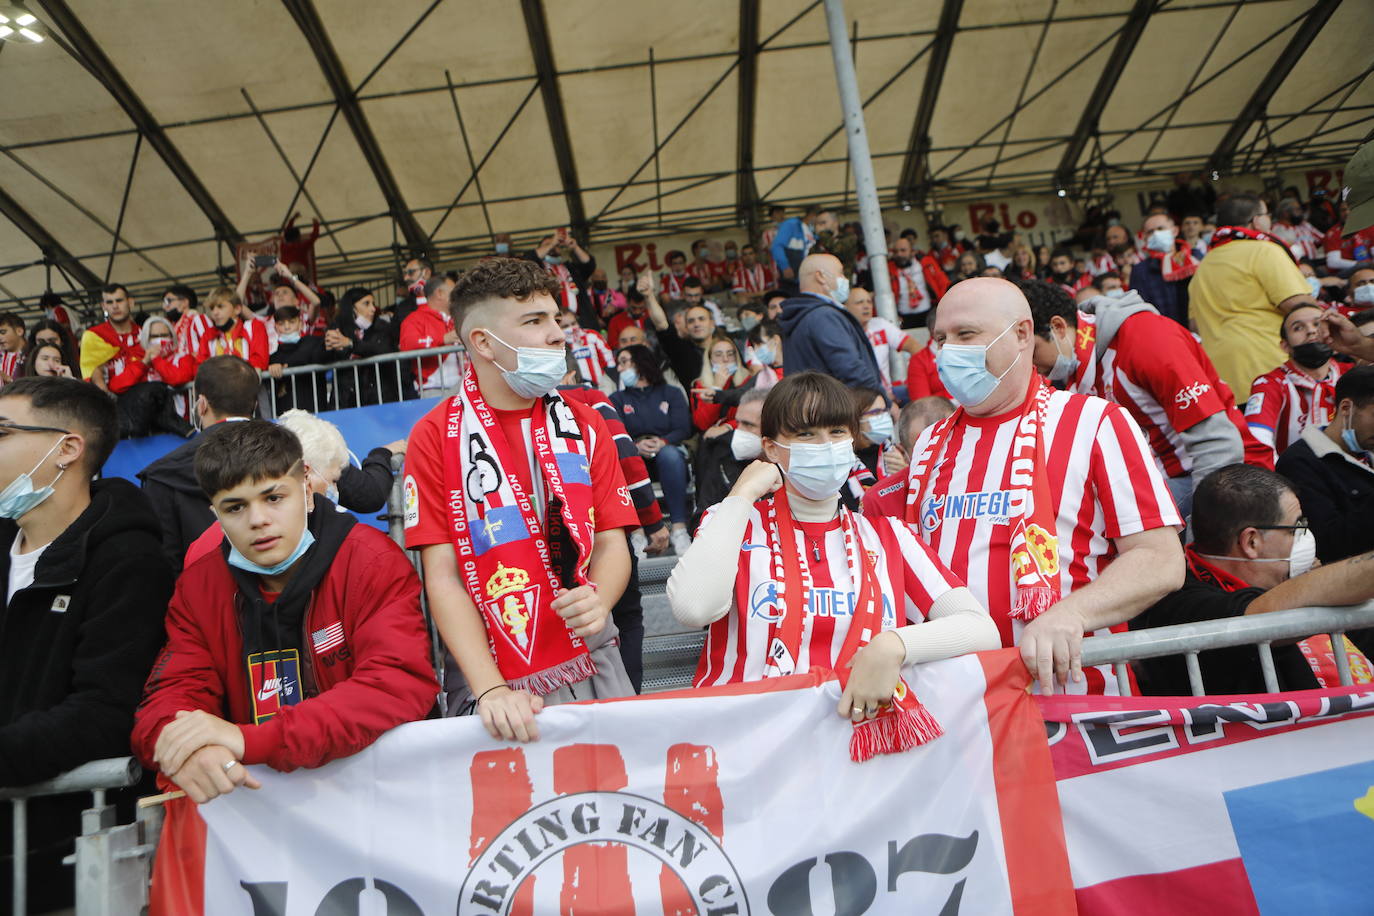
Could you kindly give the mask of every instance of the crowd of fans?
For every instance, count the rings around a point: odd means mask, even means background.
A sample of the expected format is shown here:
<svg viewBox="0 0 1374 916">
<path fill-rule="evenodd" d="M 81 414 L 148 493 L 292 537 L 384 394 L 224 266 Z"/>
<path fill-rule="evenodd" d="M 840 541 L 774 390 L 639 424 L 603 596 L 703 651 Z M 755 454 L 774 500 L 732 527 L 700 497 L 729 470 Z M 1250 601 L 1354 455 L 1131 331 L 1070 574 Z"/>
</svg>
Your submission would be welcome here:
<svg viewBox="0 0 1374 916">
<path fill-rule="evenodd" d="M 1374 228 L 1346 226 L 1347 204 L 1236 192 L 1217 199 L 1183 185 L 1133 227 L 1096 211 L 1068 247 L 1035 247 L 990 220 L 969 240 L 956 227 L 890 228 L 885 275 L 874 276 L 859 227 L 818 206 L 791 217 L 780 207 L 755 241 L 668 251 L 663 272 L 621 270 L 614 284 L 570 231 L 558 230 L 521 255 L 505 235 L 467 272 L 442 272 L 422 256 L 408 261 L 394 302 L 360 286 L 335 297 L 310 283 L 306 263 L 247 257 L 236 288 L 167 288 L 158 314 L 144 314 L 122 284 L 100 290 L 103 320 L 86 328 L 55 298 L 35 325 L 0 313 L 0 540 L 8 587 L 0 679 L 0 785 L 20 785 L 128 749 L 198 803 L 256 782 L 247 766 L 310 767 L 356 752 L 392 726 L 435 713 L 478 714 L 493 737 L 533 741 L 543 705 L 638 692 L 643 629 L 636 564 L 670 550 L 679 557 L 667 590 L 677 620 L 709 632 L 695 683 L 706 687 L 830 666 L 847 672 L 840 706 L 866 755 L 935 739 L 940 729 L 901 680 L 900 665 L 1015 645 L 1042 691 L 1112 692 L 1111 671 L 1081 667 L 1081 640 L 1099 632 L 1374 598 L 1374 456 Z M 328 410 L 430 397 L 436 404 L 414 428 L 354 466 Z M 1333 686 L 1341 653 L 1359 680 L 1372 682 L 1370 633 L 1352 633 L 1345 646 L 1317 636 L 1275 654 L 1282 687 Z M 158 431 L 187 438 L 129 482 L 99 474 L 119 439 Z M 344 510 L 375 512 L 387 502 L 394 454 L 405 453 L 404 545 L 416 553 L 424 584 L 400 547 Z M 1206 689 L 1226 693 L 1263 689 L 1253 649 L 1202 654 Z M 1181 662 L 1136 666 L 1147 692 L 1189 692 Z M 436 682 L 421 595 L 450 659 Z M 409 352 L 386 371 L 350 372 L 349 362 Z M 53 801 L 47 843 L 62 836 L 74 813 Z M 875 314 L 874 279 L 892 293 L 897 321 Z"/>
</svg>

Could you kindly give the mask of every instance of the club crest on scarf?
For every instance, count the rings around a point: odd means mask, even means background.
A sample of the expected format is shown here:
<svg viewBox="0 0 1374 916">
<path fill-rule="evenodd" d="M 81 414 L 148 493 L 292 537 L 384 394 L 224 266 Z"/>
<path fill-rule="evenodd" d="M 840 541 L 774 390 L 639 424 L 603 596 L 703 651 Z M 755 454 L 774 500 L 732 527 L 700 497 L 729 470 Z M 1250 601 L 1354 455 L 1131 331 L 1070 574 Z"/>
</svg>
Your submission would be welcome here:
<svg viewBox="0 0 1374 916">
<path fill-rule="evenodd" d="M 534 400 L 529 423 L 534 492 L 527 492 L 513 469 L 530 460 L 523 441 L 510 442 L 480 393 L 474 371 L 469 367 L 459 394 L 449 400 L 444 465 L 450 496 L 448 512 L 463 585 L 481 612 L 494 658 L 509 686 L 543 696 L 596 674 L 596 667 L 584 643 L 550 607 L 559 589 L 591 584 L 587 577 L 595 529 L 588 442 L 570 408 L 556 392 Z"/>
<path fill-rule="evenodd" d="M 487 606 L 487 617 L 500 620 L 503 625 L 500 631 L 512 644 L 518 653 L 528 661 L 532 651 L 531 624 L 538 606 L 539 585 L 531 585 L 529 574 L 523 569 L 506 567 L 498 561 L 496 573 L 486 582 Z"/>
</svg>

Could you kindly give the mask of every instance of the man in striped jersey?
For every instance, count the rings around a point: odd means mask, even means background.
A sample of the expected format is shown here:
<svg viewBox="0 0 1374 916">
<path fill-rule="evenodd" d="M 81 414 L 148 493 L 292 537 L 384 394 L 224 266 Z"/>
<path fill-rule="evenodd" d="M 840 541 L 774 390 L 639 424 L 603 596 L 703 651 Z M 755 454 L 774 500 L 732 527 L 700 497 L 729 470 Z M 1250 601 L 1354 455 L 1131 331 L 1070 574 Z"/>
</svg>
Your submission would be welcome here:
<svg viewBox="0 0 1374 916">
<path fill-rule="evenodd" d="M 6 384 L 19 376 L 23 363 L 23 357 L 26 344 L 25 323 L 17 314 L 10 312 L 0 313 L 0 384 Z"/>
<path fill-rule="evenodd" d="M 1103 297 L 1092 300 L 1093 317 L 1080 313 L 1066 295 L 1052 285 L 1032 280 L 1020 285 L 1031 306 L 1037 338 L 1034 351 L 1035 368 L 1069 390 L 1102 397 L 1125 408 L 1144 433 L 1184 519 L 1189 515 L 1194 487 L 1212 471 L 1231 464 L 1244 462 L 1271 469 L 1275 455 L 1252 435 L 1229 390 L 1196 340 L 1180 325 L 1163 316 L 1133 291 L 1117 299 Z"/>
<path fill-rule="evenodd" d="M 1116 692 L 1105 667 L 1081 670 L 1082 639 L 1127 621 L 1183 582 L 1184 563 L 1177 534 L 1182 521 L 1139 429 L 1124 409 L 1101 398 L 1050 389 L 1032 365 L 1036 337 L 1030 307 L 1016 285 L 995 278 L 974 278 L 955 285 L 941 302 L 934 329 L 941 378 L 962 407 L 951 416 L 927 428 L 915 443 L 905 488 L 872 491 L 865 501 L 866 514 L 903 515 L 990 612 L 1005 646 L 1016 645 L 1046 694 L 1058 683 L 1069 692 Z"/>
<path fill-rule="evenodd" d="M 1273 450 L 1275 460 L 1299 437 L 1304 427 L 1310 424 L 1323 428 L 1331 421 L 1335 408 L 1335 386 L 1343 371 L 1343 365 L 1333 360 L 1334 350 L 1323 340 L 1322 309 L 1314 305 L 1300 305 L 1283 318 L 1281 346 L 1291 357 L 1285 364 L 1255 379 L 1245 410 L 1246 421 L 1255 437 Z"/>
</svg>

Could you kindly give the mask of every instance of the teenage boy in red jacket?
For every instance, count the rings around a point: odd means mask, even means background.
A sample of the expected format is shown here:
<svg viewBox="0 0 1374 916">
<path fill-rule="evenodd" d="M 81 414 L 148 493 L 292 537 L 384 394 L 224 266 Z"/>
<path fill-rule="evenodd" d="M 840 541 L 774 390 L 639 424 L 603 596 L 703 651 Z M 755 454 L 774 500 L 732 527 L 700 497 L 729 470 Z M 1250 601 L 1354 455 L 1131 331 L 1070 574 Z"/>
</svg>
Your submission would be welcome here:
<svg viewBox="0 0 1374 916">
<path fill-rule="evenodd" d="M 426 717 L 438 693 L 419 601 L 421 584 L 402 551 L 381 532 L 360 524 L 318 495 L 312 503 L 299 441 L 289 430 L 261 419 L 219 425 L 205 433 L 195 458 L 196 474 L 226 535 L 222 547 L 189 565 L 179 579 L 167 613 L 168 642 L 149 679 L 133 732 L 132 744 L 140 759 L 157 767 L 199 804 L 243 786 L 258 787 L 245 767 L 263 763 L 282 771 L 315 766 L 359 752 L 395 725 Z"/>
</svg>

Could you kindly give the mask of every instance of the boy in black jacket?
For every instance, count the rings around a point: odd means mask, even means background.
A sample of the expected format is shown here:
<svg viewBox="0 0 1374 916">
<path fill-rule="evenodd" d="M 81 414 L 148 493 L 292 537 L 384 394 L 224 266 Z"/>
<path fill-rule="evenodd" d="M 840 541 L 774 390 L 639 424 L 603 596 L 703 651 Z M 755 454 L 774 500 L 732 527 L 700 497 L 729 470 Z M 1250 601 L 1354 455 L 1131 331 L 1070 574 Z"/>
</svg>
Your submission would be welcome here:
<svg viewBox="0 0 1374 916">
<path fill-rule="evenodd" d="M 277 349 L 271 354 L 268 371 L 276 391 L 275 412 L 277 416 L 293 408 L 301 408 L 313 413 L 330 408 L 323 371 L 285 378 L 281 375 L 284 369 L 325 363 L 337 359 L 338 355 L 326 350 L 323 337 L 304 335 L 300 310 L 292 305 L 276 309 L 274 320 L 278 338 Z"/>
<path fill-rule="evenodd" d="M 7 586 L 5 611 L 0 621 L 0 786 L 20 786 L 48 779 L 91 760 L 128 755 L 133 718 L 147 675 L 164 639 L 164 616 L 174 577 L 163 556 L 157 522 L 144 496 L 129 482 L 116 478 L 92 482 L 119 438 L 114 402 L 95 387 L 71 379 L 35 377 L 16 380 L 0 392 L 0 517 L 0 571 Z M 79 831 L 83 794 L 36 800 L 29 805 L 29 847 L 29 882 L 31 910 L 58 905 L 73 892 L 73 873 L 59 864 Z M 10 831 L 0 831 L 4 852 L 9 853 Z"/>
</svg>

